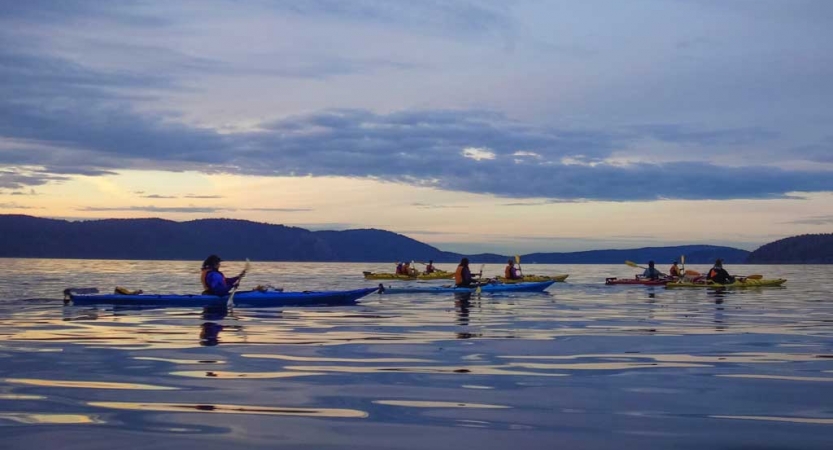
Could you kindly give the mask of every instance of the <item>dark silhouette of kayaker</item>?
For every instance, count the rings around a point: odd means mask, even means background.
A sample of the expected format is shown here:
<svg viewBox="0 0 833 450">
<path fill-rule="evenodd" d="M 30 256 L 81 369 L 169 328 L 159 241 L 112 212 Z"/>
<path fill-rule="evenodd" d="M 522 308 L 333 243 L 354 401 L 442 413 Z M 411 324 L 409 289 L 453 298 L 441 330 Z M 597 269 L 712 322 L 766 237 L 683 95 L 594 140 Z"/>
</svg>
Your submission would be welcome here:
<svg viewBox="0 0 833 450">
<path fill-rule="evenodd" d="M 201 282 L 204 289 L 203 294 L 223 296 L 228 295 L 233 288 L 237 286 L 245 274 L 245 270 L 236 277 L 227 278 L 218 270 L 222 261 L 220 257 L 212 254 L 203 263 L 201 271 Z"/>
<path fill-rule="evenodd" d="M 469 262 L 468 258 L 462 258 L 462 259 L 456 270 L 455 275 L 455 283 L 457 287 L 472 287 L 474 281 L 471 273 L 469 267 Z"/>
<path fill-rule="evenodd" d="M 648 262 L 648 268 L 646 268 L 642 275 L 643 278 L 647 278 L 651 280 L 656 280 L 664 276 L 659 270 L 655 268 L 655 262 L 652 260 Z"/>
<path fill-rule="evenodd" d="M 424 274 L 430 274 L 435 272 L 436 270 L 434 266 L 433 265 L 433 260 L 429 260 L 429 263 L 426 265 Z"/>
<path fill-rule="evenodd" d="M 731 276 L 723 267 L 722 263 L 722 259 L 717 259 L 713 267 L 709 271 L 707 275 L 707 279 L 715 283 L 722 284 L 730 284 L 735 282 L 735 277 Z"/>
<path fill-rule="evenodd" d="M 669 275 L 672 277 L 679 277 L 682 275 L 677 261 L 674 261 L 670 269 L 669 270 Z"/>
<path fill-rule="evenodd" d="M 509 259 L 506 266 L 504 274 L 504 278 L 512 280 L 519 279 L 523 278 L 514 267 L 515 263 L 513 259 Z"/>
</svg>

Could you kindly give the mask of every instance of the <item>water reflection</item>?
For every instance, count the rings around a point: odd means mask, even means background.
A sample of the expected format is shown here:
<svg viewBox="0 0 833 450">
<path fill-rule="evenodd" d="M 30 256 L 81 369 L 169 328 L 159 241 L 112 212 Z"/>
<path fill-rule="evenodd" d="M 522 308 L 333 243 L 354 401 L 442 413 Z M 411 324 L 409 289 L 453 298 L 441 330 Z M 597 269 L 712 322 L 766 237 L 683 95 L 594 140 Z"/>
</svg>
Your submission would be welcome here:
<svg viewBox="0 0 833 450">
<path fill-rule="evenodd" d="M 6 420 L 22 424 L 33 425 L 45 424 L 54 425 L 59 424 L 63 425 L 74 424 L 102 424 L 106 422 L 96 416 L 91 415 L 71 414 L 56 414 L 34 413 L 0 413 L 0 420 Z"/>
<path fill-rule="evenodd" d="M 293 408 L 247 405 L 211 404 L 181 403 L 126 402 L 88 402 L 89 406 L 114 409 L 175 412 L 188 412 L 211 413 L 264 415 L 341 418 L 365 418 L 369 415 L 364 411 L 348 409 L 320 408 Z"/>
<path fill-rule="evenodd" d="M 204 346 L 216 346 L 219 342 L 219 333 L 225 328 L 221 325 L 213 322 L 206 322 L 201 325 L 200 340 L 200 344 Z"/>
<path fill-rule="evenodd" d="M 728 291 L 602 288 L 600 272 L 615 268 L 584 266 L 572 282 L 555 284 L 550 294 L 490 296 L 483 301 L 470 293 L 456 296 L 371 296 L 357 306 L 223 310 L 164 308 L 61 307 L 57 301 L 23 302 L 0 296 L 0 424 L 91 423 L 98 414 L 109 422 L 99 429 L 125 435 L 124 447 L 141 446 L 142 433 L 184 432 L 225 434 L 223 445 L 246 448 L 304 437 L 296 447 L 325 448 L 345 437 L 367 439 L 368 448 L 386 448 L 380 438 L 424 436 L 419 447 L 448 446 L 438 427 L 480 427 L 465 444 L 489 449 L 496 445 L 494 430 L 524 429 L 517 446 L 546 449 L 556 431 L 580 448 L 615 448 L 588 436 L 647 436 L 621 445 L 636 448 L 674 448 L 690 444 L 672 436 L 691 436 L 705 418 L 716 414 L 714 441 L 692 443 L 718 448 L 733 433 L 766 438 L 775 447 L 828 448 L 818 442 L 829 425 L 833 368 L 830 345 L 833 310 L 831 288 L 816 281 L 829 275 L 830 267 L 812 269 L 802 280 L 788 272 L 789 289 Z M 283 276 L 287 290 L 351 288 L 362 282 L 359 269 L 384 270 L 363 265 L 265 263 L 251 274 L 253 283 L 268 284 Z M 108 262 L 91 265 L 93 272 L 72 275 L 91 278 L 82 284 L 119 285 L 122 277 L 138 285 L 163 278 L 171 283 L 159 290 L 195 290 L 192 264 L 180 275 L 175 262 L 144 264 Z M 63 267 L 49 277 L 64 285 L 63 263 L 48 263 Z M 35 438 L 56 428 L 30 426 Z M 542 265 L 542 273 L 568 272 Z M 365 417 L 369 420 L 333 420 L 329 418 Z M 645 412 L 622 414 L 641 405 Z M 303 417 L 289 422 L 275 415 Z M 752 413 L 770 414 L 774 417 L 740 416 Z M 262 415 L 228 417 L 224 414 Z"/>
</svg>

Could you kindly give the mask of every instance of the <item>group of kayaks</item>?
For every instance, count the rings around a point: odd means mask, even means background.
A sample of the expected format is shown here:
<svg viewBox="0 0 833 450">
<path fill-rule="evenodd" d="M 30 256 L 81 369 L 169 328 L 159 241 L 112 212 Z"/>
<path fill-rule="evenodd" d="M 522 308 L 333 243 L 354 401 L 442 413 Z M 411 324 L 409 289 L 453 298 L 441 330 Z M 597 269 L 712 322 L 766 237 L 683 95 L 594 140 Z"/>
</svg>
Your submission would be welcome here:
<svg viewBox="0 0 833 450">
<path fill-rule="evenodd" d="M 280 306 L 349 305 L 372 293 L 387 294 L 474 294 L 487 293 L 542 292 L 555 283 L 565 281 L 568 274 L 556 275 L 526 275 L 521 279 L 508 280 L 501 277 L 485 281 L 471 287 L 457 287 L 453 285 L 427 285 L 379 286 L 348 290 L 288 292 L 272 288 L 237 292 L 232 296 L 165 294 L 145 294 L 140 291 L 132 292 L 118 287 L 113 294 L 102 294 L 96 289 L 65 289 L 64 294 L 65 304 L 82 305 L 153 306 L 218 307 L 275 307 Z M 607 278 L 604 284 L 613 285 L 663 286 L 670 288 L 696 287 L 701 288 L 734 288 L 779 286 L 787 281 L 783 279 L 765 279 L 759 276 L 739 277 L 731 284 L 722 284 L 684 277 L 678 278 L 649 279 L 638 277 L 630 279 Z M 369 280 L 406 281 L 423 280 L 442 280 L 455 277 L 452 272 L 437 271 L 433 273 L 412 276 L 383 273 L 364 272 L 364 277 Z"/>
<path fill-rule="evenodd" d="M 631 279 L 606 278 L 605 285 L 634 285 L 657 286 L 664 286 L 667 288 L 735 288 L 758 287 L 771 287 L 780 286 L 786 282 L 786 279 L 766 279 L 754 277 L 737 277 L 733 283 L 729 283 L 723 284 L 703 279 L 672 278 L 652 279 L 638 277 Z"/>
</svg>

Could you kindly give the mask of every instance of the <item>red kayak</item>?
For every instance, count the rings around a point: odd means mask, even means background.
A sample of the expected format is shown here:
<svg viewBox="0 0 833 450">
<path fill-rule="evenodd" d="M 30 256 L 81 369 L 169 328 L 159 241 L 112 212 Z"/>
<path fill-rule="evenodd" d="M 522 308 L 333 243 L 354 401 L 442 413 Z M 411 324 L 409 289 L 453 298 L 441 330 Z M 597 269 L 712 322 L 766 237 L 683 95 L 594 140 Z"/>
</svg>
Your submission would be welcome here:
<svg viewBox="0 0 833 450">
<path fill-rule="evenodd" d="M 613 277 L 611 278 L 606 278 L 605 283 L 607 285 L 636 285 L 659 286 L 663 286 L 670 282 L 675 280 L 670 278 L 666 278 L 654 280 L 649 279 L 645 278 L 621 279 Z"/>
</svg>

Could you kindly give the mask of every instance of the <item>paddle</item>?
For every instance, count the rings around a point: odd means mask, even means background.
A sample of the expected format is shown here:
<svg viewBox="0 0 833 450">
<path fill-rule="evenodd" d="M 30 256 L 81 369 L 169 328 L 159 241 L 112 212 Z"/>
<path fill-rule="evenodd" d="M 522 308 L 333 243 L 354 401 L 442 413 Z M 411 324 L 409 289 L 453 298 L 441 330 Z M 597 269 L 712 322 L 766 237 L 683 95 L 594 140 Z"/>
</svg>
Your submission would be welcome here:
<svg viewBox="0 0 833 450">
<path fill-rule="evenodd" d="M 759 280 L 763 278 L 763 276 L 759 274 L 751 274 L 753 275 L 743 276 L 739 276 L 737 275 L 735 276 L 741 278 L 746 279 Z"/>
<path fill-rule="evenodd" d="M 520 260 L 520 255 L 515 255 L 515 261 L 518 268 L 518 274 L 519 274 L 521 279 L 523 278 L 522 267 L 521 269 Z"/>
<path fill-rule="evenodd" d="M 645 269 L 647 270 L 649 268 L 642 266 L 641 266 L 631 261 L 627 260 L 626 259 L 625 264 L 631 267 Z M 660 276 L 664 277 L 668 276 L 667 275 L 660 272 L 659 271 Z"/>
<path fill-rule="evenodd" d="M 631 261 L 627 260 L 626 259 L 625 264 L 631 267 L 636 268 L 647 269 L 647 267 L 641 266 Z"/>
<path fill-rule="evenodd" d="M 475 295 L 480 295 L 482 291 L 482 287 L 481 289 L 482 283 L 480 282 L 479 281 L 475 290 Z M 481 264 L 480 272 L 478 277 L 482 280 L 482 274 L 485 266 L 485 262 L 484 264 Z"/>
<path fill-rule="evenodd" d="M 246 263 L 243 270 L 239 276 L 238 282 L 233 288 L 230 293 L 230 295 L 227 304 L 227 308 L 233 308 L 233 299 L 235 294 L 239 287 L 240 283 L 248 270 L 250 269 L 250 262 L 248 258 L 246 258 Z"/>
<path fill-rule="evenodd" d="M 685 273 L 685 255 L 681 255 L 681 259 L 682 273 Z"/>
</svg>

